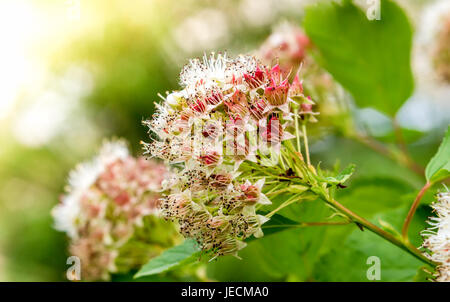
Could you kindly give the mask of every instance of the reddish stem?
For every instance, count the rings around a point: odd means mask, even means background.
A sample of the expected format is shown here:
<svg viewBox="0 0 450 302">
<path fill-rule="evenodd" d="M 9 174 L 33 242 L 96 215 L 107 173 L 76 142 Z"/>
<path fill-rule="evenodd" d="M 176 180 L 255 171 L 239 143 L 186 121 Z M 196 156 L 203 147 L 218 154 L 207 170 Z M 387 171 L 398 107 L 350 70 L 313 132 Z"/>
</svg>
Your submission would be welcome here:
<svg viewBox="0 0 450 302">
<path fill-rule="evenodd" d="M 408 241 L 408 232 L 409 226 L 416 211 L 418 207 L 423 196 L 426 192 L 431 186 L 432 184 L 428 181 L 424 186 L 419 192 L 414 201 L 412 205 L 404 222 L 402 230 L 402 235 L 404 239 L 404 240 Z"/>
</svg>

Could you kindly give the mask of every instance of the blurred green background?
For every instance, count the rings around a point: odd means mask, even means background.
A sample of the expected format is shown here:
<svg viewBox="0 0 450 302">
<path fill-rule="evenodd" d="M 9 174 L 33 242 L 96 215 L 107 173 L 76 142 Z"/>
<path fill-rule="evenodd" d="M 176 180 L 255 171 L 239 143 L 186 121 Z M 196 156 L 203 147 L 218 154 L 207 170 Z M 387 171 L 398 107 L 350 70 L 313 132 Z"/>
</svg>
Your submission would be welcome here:
<svg viewBox="0 0 450 302">
<path fill-rule="evenodd" d="M 0 55 L 0 281 L 64 281 L 67 254 L 65 235 L 52 229 L 50 211 L 63 191 L 67 173 L 76 163 L 92 156 L 101 143 L 102 137 L 119 136 L 128 139 L 135 154 L 142 153 L 138 141 L 146 139 L 146 130 L 140 122 L 151 115 L 159 94 L 177 87 L 179 70 L 190 58 L 211 50 L 228 52 L 234 54 L 251 51 L 259 46 L 270 33 L 273 26 L 286 19 L 300 24 L 305 14 L 304 7 L 315 1 L 267 0 L 195 1 L 191 0 L 90 0 L 57 1 L 45 0 L 0 0 L 0 35 L 2 42 Z M 346 262 L 370 252 L 353 249 L 352 240 L 377 241 L 369 233 L 359 239 L 352 225 L 326 234 L 325 228 L 289 231 L 275 238 L 268 237 L 252 244 L 242 252 L 243 261 L 225 258 L 208 266 L 208 277 L 218 280 L 305 280 L 342 281 L 348 278 L 358 279 L 359 267 L 344 276 L 330 271 L 344 273 Z M 329 129 L 323 129 L 326 134 L 313 139 L 312 151 L 314 162 L 321 161 L 323 166 L 332 167 L 338 158 L 343 165 L 349 162 L 357 163 L 357 173 L 352 183 L 359 185 L 343 194 L 342 198 L 369 215 L 377 212 L 367 210 L 388 205 L 383 215 L 395 218 L 405 211 L 399 200 L 419 189 L 423 180 L 394 162 L 379 155 L 360 144 L 342 137 Z M 448 119 L 448 98 L 430 100 L 427 94 L 416 92 L 407 103 L 400 121 L 420 134 L 410 145 L 412 156 L 424 166 L 436 150 Z M 358 113 L 379 138 L 389 140 L 392 131 L 382 116 L 367 109 Z M 431 1 L 401 1 L 413 24 L 423 8 Z M 387 245 L 386 250 L 394 249 L 389 260 L 394 267 L 402 265 L 402 261 L 397 261 L 398 251 Z M 361 206 L 355 199 L 368 203 L 376 199 L 380 205 Z M 424 207 L 418 214 L 423 221 L 429 211 Z M 407 280 L 415 271 L 394 278 Z M 334 259 L 328 255 L 342 252 L 342 257 Z M 320 243 L 311 239 L 323 238 Z M 323 249 L 323 242 L 331 243 Z M 316 213 L 315 209 L 302 209 Z M 343 252 L 345 244 L 351 246 Z"/>
</svg>

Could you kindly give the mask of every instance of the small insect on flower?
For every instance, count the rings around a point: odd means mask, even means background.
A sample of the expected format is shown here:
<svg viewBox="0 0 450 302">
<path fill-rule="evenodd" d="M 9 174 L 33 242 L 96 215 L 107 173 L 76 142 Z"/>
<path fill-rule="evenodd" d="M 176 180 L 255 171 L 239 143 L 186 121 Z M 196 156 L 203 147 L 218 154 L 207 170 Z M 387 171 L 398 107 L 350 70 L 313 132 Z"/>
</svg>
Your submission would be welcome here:
<svg viewBox="0 0 450 302">
<path fill-rule="evenodd" d="M 151 120 L 145 122 L 152 137 L 158 137 L 149 143 L 144 143 L 145 153 L 174 165 L 175 175 L 169 180 L 161 203 L 162 215 L 167 219 L 179 223 L 180 232 L 186 237 L 196 239 L 204 251 L 215 257 L 228 254 L 237 255 L 238 250 L 245 246 L 244 240 L 251 236 L 263 236 L 261 225 L 268 219 L 256 214 L 256 207 L 270 204 L 270 200 L 262 193 L 264 178 L 254 183 L 240 176 L 241 172 L 240 167 L 243 162 L 257 162 L 257 154 L 269 149 L 278 150 L 282 142 L 293 137 L 289 132 L 292 128 L 292 105 L 306 102 L 300 82 L 290 83 L 283 75 L 279 65 L 268 67 L 262 64 L 252 56 L 242 55 L 232 59 L 224 54 L 212 54 L 201 59 L 192 59 L 183 69 L 180 75 L 181 90 L 170 93 L 161 104 L 157 105 L 158 111 Z M 311 107 L 308 107 L 308 114 L 312 114 Z M 179 121 L 183 121 L 183 127 L 179 127 Z"/>
<path fill-rule="evenodd" d="M 422 247 L 428 251 L 424 254 L 433 261 L 439 263 L 436 272 L 436 281 L 443 282 L 450 282 L 450 192 L 445 192 L 437 193 L 437 201 L 432 204 L 432 207 L 437 216 L 430 217 L 428 223 L 432 226 L 428 229 L 422 232 L 424 239 Z"/>
<path fill-rule="evenodd" d="M 123 140 L 105 141 L 99 153 L 93 160 L 79 165 L 75 170 L 70 173 L 67 193 L 62 197 L 61 202 L 52 211 L 56 229 L 67 233 L 71 241 L 70 248 L 70 253 L 80 258 L 82 266 L 82 279 L 89 280 L 108 279 L 111 273 L 118 272 L 126 272 L 143 264 L 153 255 L 157 255 L 158 249 L 171 246 L 177 238 L 174 228 L 158 217 L 161 185 L 168 172 L 164 165 L 141 157 L 135 158 L 130 155 L 126 144 Z M 137 231 L 146 238 L 144 242 L 138 243 L 133 239 Z M 152 238 L 158 238 L 158 242 L 163 243 L 152 242 Z M 166 237 L 166 243 L 160 241 L 162 237 Z M 122 259 L 122 254 L 126 254 L 126 259 Z"/>
</svg>

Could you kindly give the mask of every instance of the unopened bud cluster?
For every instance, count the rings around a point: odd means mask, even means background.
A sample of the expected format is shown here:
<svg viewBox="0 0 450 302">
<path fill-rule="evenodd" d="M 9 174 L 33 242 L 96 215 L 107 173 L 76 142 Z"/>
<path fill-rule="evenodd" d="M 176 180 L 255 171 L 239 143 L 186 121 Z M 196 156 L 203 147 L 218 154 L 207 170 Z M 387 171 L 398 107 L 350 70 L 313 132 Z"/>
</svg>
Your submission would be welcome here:
<svg viewBox="0 0 450 302">
<path fill-rule="evenodd" d="M 66 233 L 71 238 L 70 249 L 71 255 L 80 257 L 82 268 L 82 278 L 87 280 L 108 279 L 111 273 L 117 271 L 122 272 L 141 265 L 162 248 L 173 244 L 174 232 L 157 232 L 172 227 L 156 216 L 158 212 L 158 201 L 160 197 L 161 183 L 167 172 L 164 165 L 142 158 L 134 158 L 129 154 L 125 142 L 118 140 L 104 143 L 98 156 L 91 161 L 81 164 L 70 174 L 67 192 L 61 199 L 61 203 L 56 206 L 52 212 L 55 222 L 55 228 Z M 140 241 L 139 245 L 134 245 L 133 241 Z M 123 260 L 121 253 L 127 253 Z M 146 249 L 139 248 L 144 245 Z"/>
</svg>

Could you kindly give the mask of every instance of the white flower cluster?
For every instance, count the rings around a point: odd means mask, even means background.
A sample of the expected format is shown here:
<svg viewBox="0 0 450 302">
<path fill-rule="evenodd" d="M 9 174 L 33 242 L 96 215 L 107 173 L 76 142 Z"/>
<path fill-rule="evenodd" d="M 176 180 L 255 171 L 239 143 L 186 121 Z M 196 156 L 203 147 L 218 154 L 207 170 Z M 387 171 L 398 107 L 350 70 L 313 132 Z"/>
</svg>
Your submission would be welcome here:
<svg viewBox="0 0 450 302">
<path fill-rule="evenodd" d="M 239 177 L 241 163 L 245 161 L 258 162 L 262 152 L 279 149 L 282 141 L 294 137 L 287 131 L 292 123 L 292 106 L 295 102 L 302 111 L 300 117 L 312 116 L 312 102 L 303 96 L 301 83 L 296 76 L 292 84 L 283 76 L 279 66 L 268 68 L 251 56 L 241 56 L 230 58 L 223 54 L 212 55 L 201 60 L 193 59 L 183 69 L 180 76 L 183 89 L 167 95 L 151 120 L 145 122 L 152 135 L 158 136 L 149 143 L 144 143 L 147 153 L 175 165 L 179 168 L 175 176 L 167 182 L 166 187 L 170 189 L 162 204 L 163 215 L 168 219 L 179 221 L 181 233 L 186 237 L 195 238 L 204 251 L 210 252 L 215 256 L 230 254 L 235 255 L 246 244 L 242 241 L 252 235 L 262 237 L 261 225 L 268 219 L 255 213 L 256 204 L 271 204 L 261 191 L 264 179 L 254 184 Z"/>
<path fill-rule="evenodd" d="M 165 166 L 142 157 L 134 158 L 129 154 L 126 143 L 121 140 L 104 142 L 97 157 L 90 161 L 79 165 L 75 170 L 70 173 L 67 193 L 62 197 L 61 202 L 52 211 L 56 229 L 67 233 L 71 240 L 70 252 L 81 259 L 83 278 L 92 280 L 108 278 L 110 273 L 118 270 L 116 266 L 117 260 L 120 256 L 121 250 L 138 229 L 142 232 L 147 232 L 145 223 L 146 219 L 151 219 L 153 224 L 157 224 L 159 219 L 161 223 L 167 224 L 153 214 L 159 213 L 158 204 L 160 196 L 161 184 L 167 173 Z M 147 251 L 147 257 L 140 256 L 138 261 L 146 261 L 151 253 Z M 131 258 L 128 265 L 143 264 L 135 263 Z M 124 267 L 125 270 L 133 267 Z M 150 237 L 147 242 L 152 242 Z"/>
<path fill-rule="evenodd" d="M 436 217 L 430 217 L 429 223 L 432 227 L 422 232 L 425 239 L 422 247 L 426 248 L 430 252 L 426 254 L 430 259 L 438 263 L 436 280 L 440 282 L 450 282 L 450 192 L 445 192 L 437 194 L 437 201 L 432 204 L 432 207 L 436 213 Z"/>
</svg>

